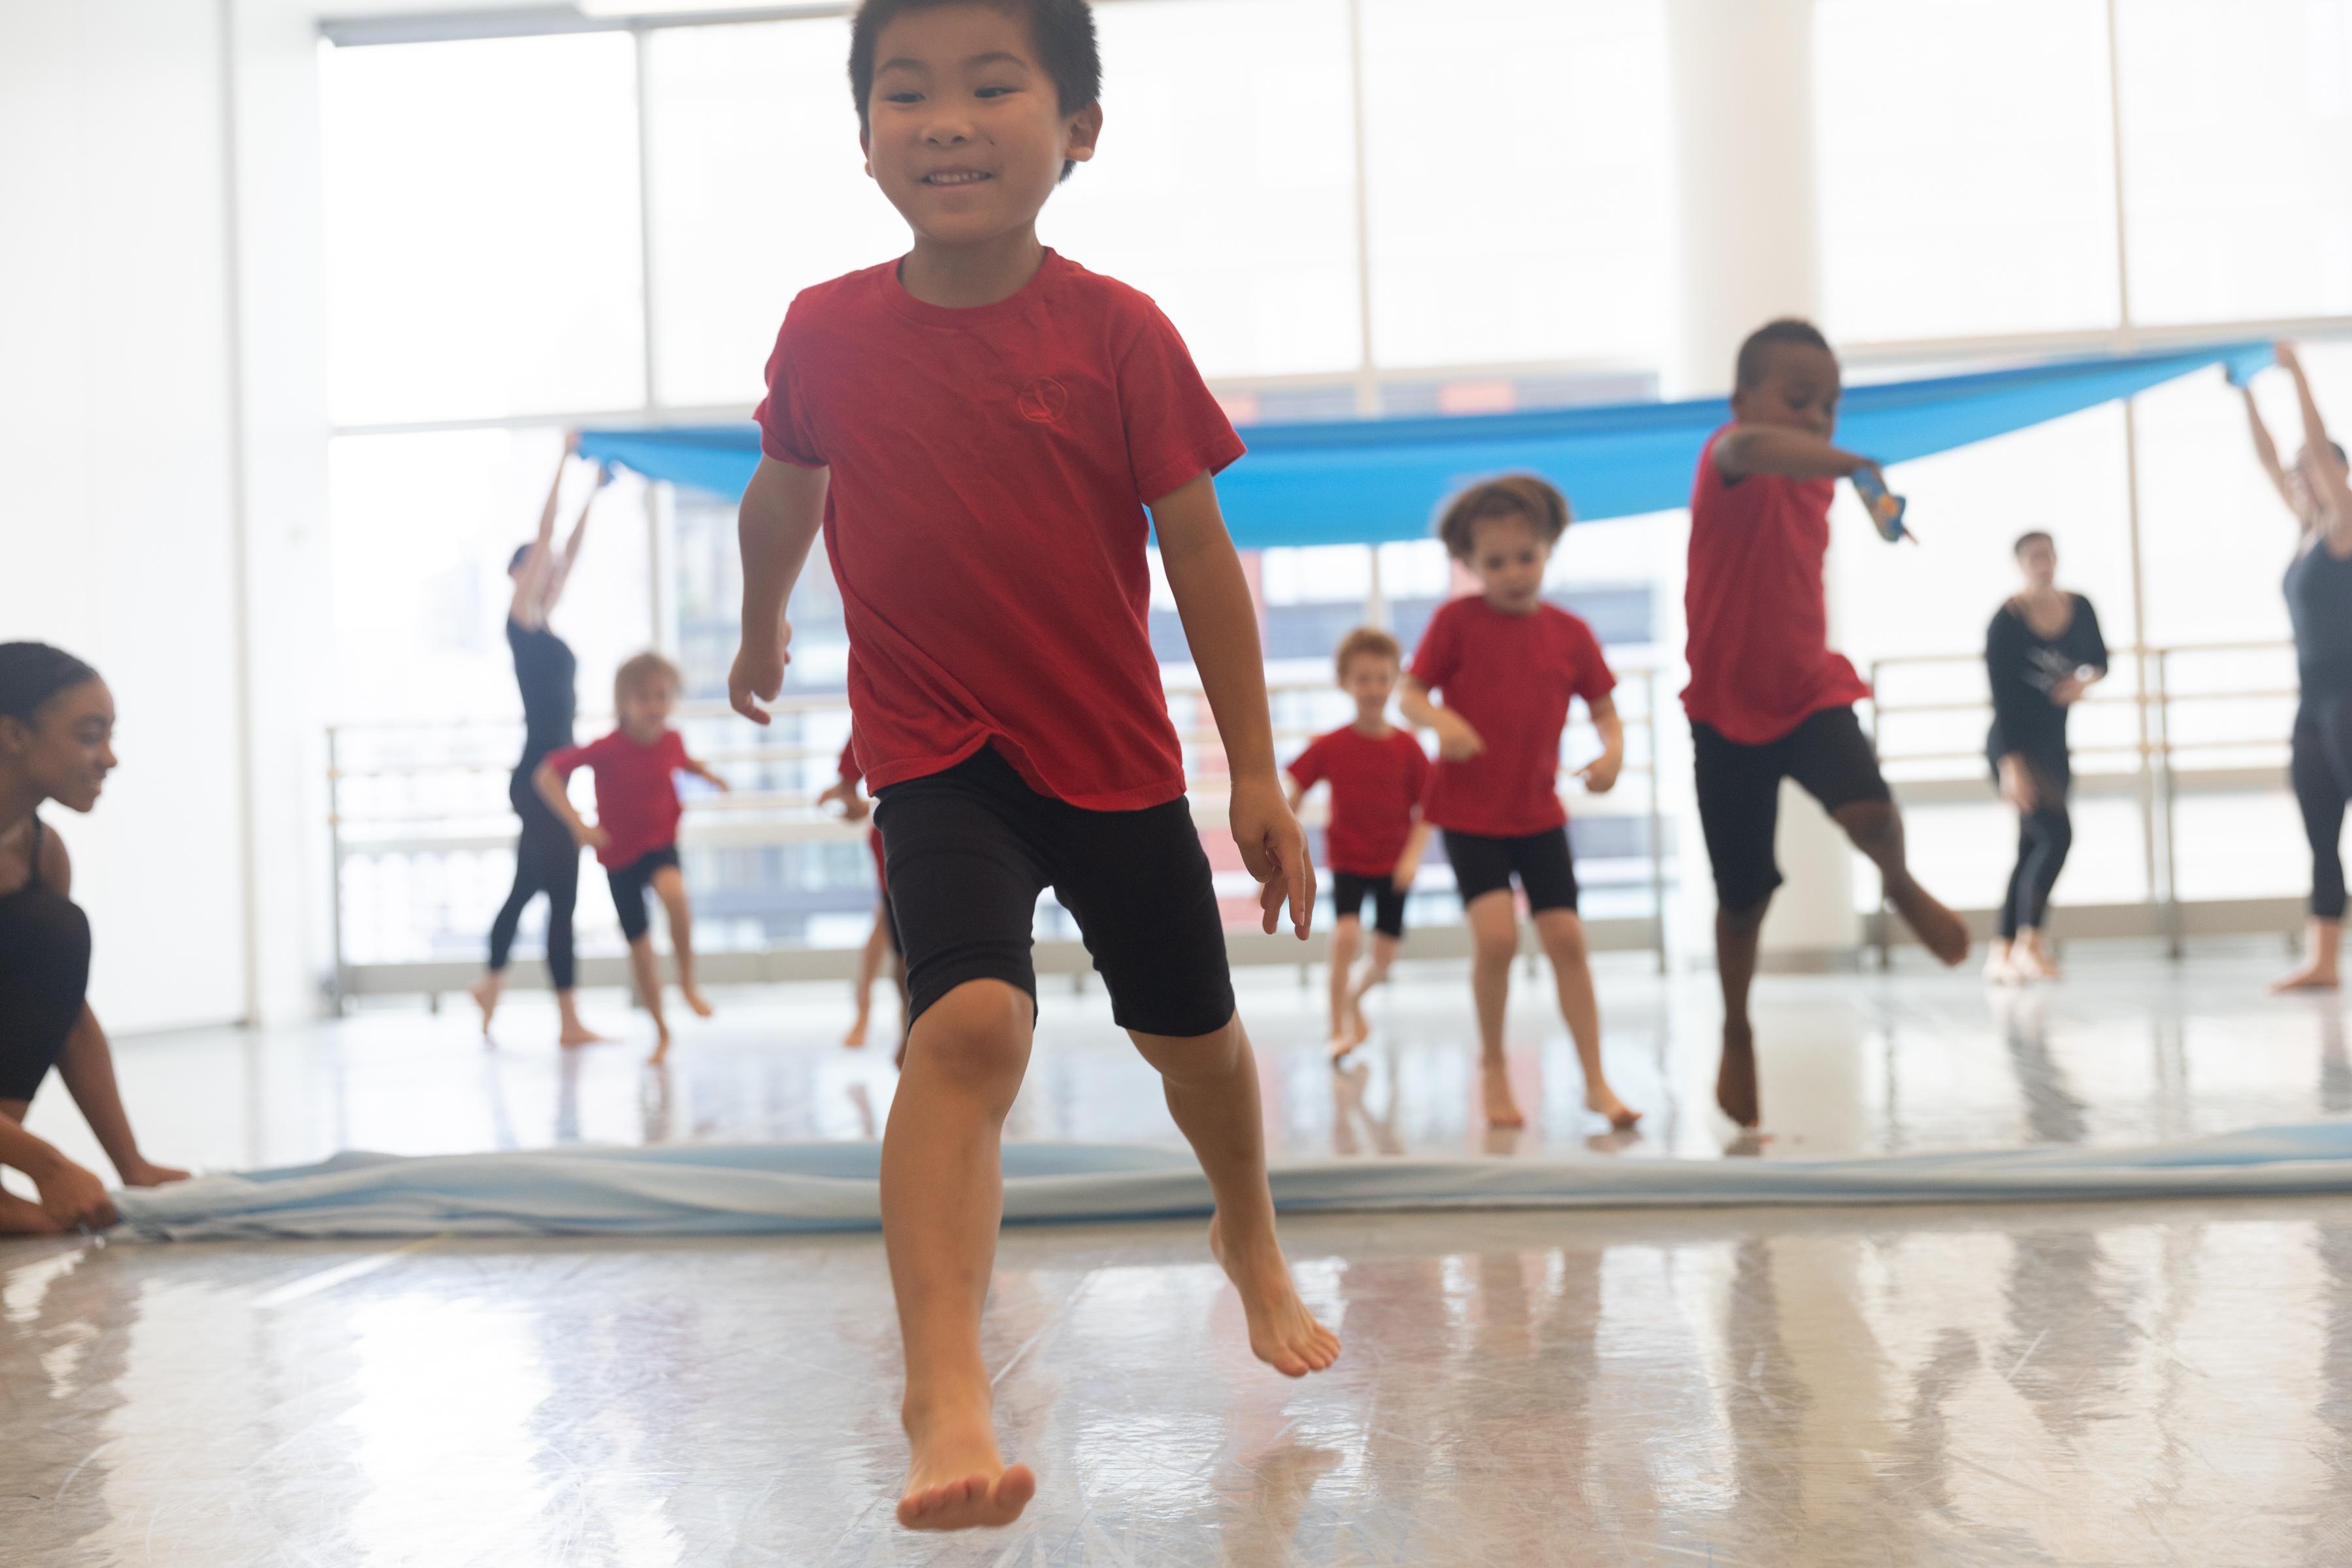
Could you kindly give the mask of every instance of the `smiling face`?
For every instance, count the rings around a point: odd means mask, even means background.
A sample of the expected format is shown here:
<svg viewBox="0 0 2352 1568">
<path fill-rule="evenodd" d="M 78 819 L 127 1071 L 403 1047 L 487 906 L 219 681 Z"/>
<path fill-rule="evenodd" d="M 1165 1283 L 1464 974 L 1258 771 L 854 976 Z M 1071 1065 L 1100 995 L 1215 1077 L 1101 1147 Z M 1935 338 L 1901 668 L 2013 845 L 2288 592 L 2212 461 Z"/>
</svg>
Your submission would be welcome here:
<svg viewBox="0 0 2352 1568">
<path fill-rule="evenodd" d="M 1825 441 L 1832 437 L 1842 393 L 1842 374 L 1834 354 L 1805 343 L 1780 342 L 1769 345 L 1763 374 L 1755 384 L 1737 389 L 1731 400 L 1734 416 L 1741 422 L 1787 426 L 1801 429 Z"/>
<path fill-rule="evenodd" d="M 1539 601 L 1544 573 L 1553 547 L 1529 519 L 1518 512 L 1511 512 L 1475 520 L 1471 526 L 1471 548 L 1465 562 L 1478 579 L 1488 605 L 1509 615 L 1531 614 Z"/>
<path fill-rule="evenodd" d="M 1091 159 L 1102 121 L 1098 105 L 1064 113 L 1053 79 L 1039 62 L 1032 34 L 1021 17 L 984 4 L 932 5 L 890 20 L 877 38 L 875 72 L 863 139 L 868 171 L 921 241 L 957 247 L 982 245 L 1032 226 L 1069 162 Z"/>
<path fill-rule="evenodd" d="M 30 723 L 0 715 L 0 768 L 21 773 L 44 798 L 55 800 L 77 812 L 88 813 L 95 805 L 109 773 L 118 765 L 110 745 L 116 714 L 110 691 L 102 679 L 93 677 L 53 694 L 35 711 Z"/>
</svg>

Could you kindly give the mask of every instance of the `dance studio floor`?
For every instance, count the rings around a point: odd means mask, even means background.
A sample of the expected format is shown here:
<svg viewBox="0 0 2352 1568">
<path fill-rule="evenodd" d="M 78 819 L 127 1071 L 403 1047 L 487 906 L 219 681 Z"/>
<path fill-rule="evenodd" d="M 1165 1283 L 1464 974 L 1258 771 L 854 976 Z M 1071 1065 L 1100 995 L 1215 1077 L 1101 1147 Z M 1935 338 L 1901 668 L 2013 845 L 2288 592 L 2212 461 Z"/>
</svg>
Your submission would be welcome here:
<svg viewBox="0 0 2352 1568">
<path fill-rule="evenodd" d="M 0 1243 L 0 1560 L 14 1564 L 768 1564 L 2330 1563 L 2352 1561 L 2352 1198 L 2032 1207 L 1318 1216 L 1286 1227 L 1303 1284 L 1348 1341 L 1333 1373 L 1294 1385 L 1248 1360 L 1234 1301 L 1189 1224 L 1016 1229 L 1005 1238 L 987 1329 L 1009 1451 L 1040 1470 L 1040 1498 L 1015 1531 L 946 1542 L 897 1532 L 896 1334 L 877 1238 L 270 1244 Z M 2169 966 L 2085 950 L 2065 986 L 1990 1001 L 1972 981 L 1921 974 L 1767 981 L 1761 1002 L 1770 1157 L 2064 1142 L 2132 1143 L 2352 1111 L 2343 1004 L 2261 997 L 2276 950 Z M 382 1013 L 307 1030 L 152 1038 L 121 1047 L 127 1093 L 152 1154 L 223 1167 L 306 1161 L 343 1146 L 418 1152 L 566 1142 L 866 1136 L 887 1107 L 887 1059 L 837 1049 L 847 1010 L 833 993 L 719 995 L 722 1017 L 686 1031 L 667 1075 L 643 1074 L 635 1044 L 560 1056 L 541 1041 L 551 1017 L 525 1003 L 489 1053 L 460 1014 Z M 1421 1151 L 1717 1156 L 1733 1141 L 1706 1107 L 1716 1015 L 1706 977 L 1661 982 L 1630 966 L 1603 973 L 1612 1078 L 1654 1116 L 1640 1140 L 1613 1146 L 1581 1111 L 1573 1052 L 1528 985 L 1513 1017 L 1515 1070 L 1536 1126 L 1504 1142 L 1479 1131 L 1459 977 L 1416 976 L 1386 1000 L 1362 1067 L 1336 1078 L 1323 1063 L 1318 993 L 1271 973 L 1245 984 L 1278 1147 L 1291 1155 Z M 1100 997 L 1050 990 L 1018 1137 L 1172 1142 L 1150 1075 L 1110 1034 Z M 43 1099 L 35 1126 L 88 1152 L 63 1100 Z"/>
</svg>

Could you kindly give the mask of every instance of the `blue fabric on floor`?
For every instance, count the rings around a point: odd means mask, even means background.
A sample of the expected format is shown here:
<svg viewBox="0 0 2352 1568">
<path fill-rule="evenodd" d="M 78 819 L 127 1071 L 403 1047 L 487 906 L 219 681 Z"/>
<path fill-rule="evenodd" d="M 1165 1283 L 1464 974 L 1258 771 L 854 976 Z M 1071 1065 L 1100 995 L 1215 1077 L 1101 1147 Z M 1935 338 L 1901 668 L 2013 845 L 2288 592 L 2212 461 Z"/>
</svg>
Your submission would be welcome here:
<svg viewBox="0 0 2352 1568">
<path fill-rule="evenodd" d="M 868 1142 L 568 1149 L 418 1157 L 350 1152 L 316 1165 L 208 1177 L 164 1188 L 121 1192 L 115 1200 L 129 1233 L 155 1239 L 556 1235 L 698 1236 L 876 1230 L 879 1146 Z M 2150 1148 L 2093 1149 L 2067 1146 L 1813 1161 L 1774 1159 L 1678 1160 L 1592 1155 L 1548 1160 L 1416 1157 L 1284 1163 L 1272 1172 L 1277 1207 L 1286 1213 L 1516 1208 L 2003 1203 L 2352 1193 L 2352 1120 L 2264 1128 Z M 1209 1191 L 1189 1154 L 1180 1149 L 1012 1142 L 1004 1146 L 1006 1218 L 1013 1222 L 1120 1221 L 1208 1214 Z"/>
<path fill-rule="evenodd" d="M 1427 537 L 1440 500 L 1467 481 L 1512 468 L 1538 471 L 1566 490 L 1579 517 L 1587 521 L 1673 510 L 1685 505 L 1704 437 L 1729 417 L 1725 399 L 1701 399 L 1473 416 L 1256 425 L 1243 428 L 1250 453 L 1218 479 L 1220 500 L 1234 542 L 1244 549 L 1399 541 Z M 2272 362 L 2268 342 L 2239 342 L 2136 353 L 2067 359 L 1988 372 L 1851 386 L 1846 390 L 1838 434 L 1841 445 L 1891 463 L 1933 455 L 2096 406 L 2217 364 L 2239 381 Z M 748 422 L 740 425 L 588 429 L 582 435 L 582 455 L 736 500 L 760 460 L 758 431 Z"/>
</svg>

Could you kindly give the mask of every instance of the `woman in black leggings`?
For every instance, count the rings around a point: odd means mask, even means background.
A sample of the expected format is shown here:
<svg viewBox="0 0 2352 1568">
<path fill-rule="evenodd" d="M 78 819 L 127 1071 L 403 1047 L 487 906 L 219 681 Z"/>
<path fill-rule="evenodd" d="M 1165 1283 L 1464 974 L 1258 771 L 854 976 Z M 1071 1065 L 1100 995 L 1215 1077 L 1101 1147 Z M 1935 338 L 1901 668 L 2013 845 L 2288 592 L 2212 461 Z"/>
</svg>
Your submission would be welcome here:
<svg viewBox="0 0 2352 1568">
<path fill-rule="evenodd" d="M 2019 848 L 1986 969 L 1986 979 L 2000 984 L 2057 977 L 2057 968 L 2042 940 L 2049 898 L 2071 848 L 2072 826 L 2067 800 L 2072 783 L 2066 725 L 2071 709 L 2107 672 L 2108 654 L 2091 601 L 2056 587 L 2057 553 L 2050 534 L 2036 531 L 2021 536 L 2013 548 L 2025 584 L 1993 617 L 1988 631 L 1986 658 L 1994 714 L 1987 752 L 2001 793 L 2020 812 Z"/>
<path fill-rule="evenodd" d="M 576 1009 L 573 924 L 579 874 L 579 846 L 533 787 L 533 774 L 548 753 L 573 743 L 576 659 L 568 646 L 546 623 L 562 595 L 581 547 L 594 492 L 584 504 L 561 552 L 553 545 L 562 482 L 577 448 L 577 432 L 568 437 L 532 542 L 518 549 L 509 566 L 514 587 L 506 630 L 525 712 L 526 734 L 521 756 L 510 777 L 509 800 L 521 821 L 513 886 L 490 931 L 488 970 L 471 992 L 480 1008 L 487 1037 L 502 993 L 510 950 L 524 909 L 541 893 L 549 899 L 546 952 L 561 1018 L 560 1044 L 570 1047 L 604 1039 L 582 1023 Z M 610 470 L 599 468 L 597 491 L 610 479 Z"/>
<path fill-rule="evenodd" d="M 2273 987 L 2277 991 L 2335 988 L 2339 983 L 2339 944 L 2347 893 L 2339 844 L 2348 799 L 2352 799 L 2352 489 L 2344 448 L 2330 439 L 2302 366 L 2291 344 L 2276 348 L 2277 362 L 2294 380 L 2305 443 L 2291 470 L 2283 465 L 2249 387 L 2246 405 L 2258 458 L 2302 528 L 2298 549 L 2284 580 L 2299 668 L 2301 696 L 2293 733 L 2290 773 L 2314 858 L 2305 963 Z"/>
<path fill-rule="evenodd" d="M 62 840 L 45 827 L 37 808 L 51 799 L 77 812 L 89 812 L 116 761 L 110 748 L 114 712 L 110 691 L 88 665 L 46 644 L 0 643 L 0 1165 L 15 1167 L 34 1181 L 37 1204 L 0 1191 L 0 1234 L 49 1234 L 111 1224 L 115 1216 L 103 1182 L 22 1126 L 30 1101 L 53 1066 L 126 1186 L 151 1186 L 185 1179 L 187 1172 L 152 1163 L 141 1154 L 119 1095 L 109 1043 L 85 999 L 92 942 L 88 919 L 70 900 L 71 865 Z"/>
</svg>

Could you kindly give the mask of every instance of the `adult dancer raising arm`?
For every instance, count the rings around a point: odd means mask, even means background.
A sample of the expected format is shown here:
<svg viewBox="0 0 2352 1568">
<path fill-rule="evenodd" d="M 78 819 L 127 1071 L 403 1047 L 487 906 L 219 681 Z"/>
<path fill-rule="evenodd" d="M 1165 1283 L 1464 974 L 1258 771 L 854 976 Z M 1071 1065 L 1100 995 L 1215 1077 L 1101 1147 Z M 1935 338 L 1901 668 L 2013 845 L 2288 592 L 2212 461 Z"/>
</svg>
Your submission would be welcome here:
<svg viewBox="0 0 2352 1568">
<path fill-rule="evenodd" d="M 2339 948 L 2347 896 L 2340 842 L 2347 802 L 2352 800 L 2352 489 L 2343 447 L 2332 440 L 2294 346 L 2282 342 L 2276 348 L 2277 362 L 2294 380 L 2305 443 L 2292 468 L 2283 464 L 2251 391 L 2245 388 L 2246 409 L 2258 458 L 2301 528 L 2301 537 L 2284 582 L 2299 668 L 2301 696 L 2293 732 L 2290 774 L 2312 852 L 2313 871 L 2305 963 L 2273 986 L 2275 991 L 2333 989 L 2340 984 Z"/>
</svg>

